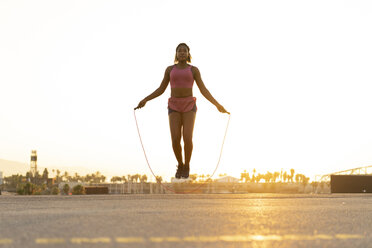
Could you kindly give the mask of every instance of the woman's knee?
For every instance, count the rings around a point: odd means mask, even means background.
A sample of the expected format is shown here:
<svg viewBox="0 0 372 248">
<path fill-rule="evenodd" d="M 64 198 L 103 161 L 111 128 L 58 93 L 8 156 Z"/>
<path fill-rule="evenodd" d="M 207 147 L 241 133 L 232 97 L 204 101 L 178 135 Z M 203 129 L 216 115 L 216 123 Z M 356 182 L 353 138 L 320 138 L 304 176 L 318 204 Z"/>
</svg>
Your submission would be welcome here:
<svg viewBox="0 0 372 248">
<path fill-rule="evenodd" d="M 172 143 L 173 147 L 175 145 L 180 145 L 181 141 L 181 137 L 179 136 L 175 136 L 173 137 L 172 138 Z"/>
<path fill-rule="evenodd" d="M 184 137 L 184 142 L 185 146 L 192 146 L 193 145 L 192 136 L 190 137 Z"/>
</svg>

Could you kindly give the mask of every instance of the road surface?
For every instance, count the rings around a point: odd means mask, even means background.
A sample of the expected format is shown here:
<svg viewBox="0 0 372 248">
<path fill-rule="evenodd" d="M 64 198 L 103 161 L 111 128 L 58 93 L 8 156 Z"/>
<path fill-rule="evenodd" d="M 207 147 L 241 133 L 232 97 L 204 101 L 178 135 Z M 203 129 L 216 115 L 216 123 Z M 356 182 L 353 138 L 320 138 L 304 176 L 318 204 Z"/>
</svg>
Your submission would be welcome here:
<svg viewBox="0 0 372 248">
<path fill-rule="evenodd" d="M 143 247 L 342 247 L 372 247 L 372 194 L 326 194 L 322 195 L 300 194 L 200 194 L 194 195 L 161 194 L 157 195 L 93 195 L 71 196 L 0 196 L 0 247 Z"/>
</svg>

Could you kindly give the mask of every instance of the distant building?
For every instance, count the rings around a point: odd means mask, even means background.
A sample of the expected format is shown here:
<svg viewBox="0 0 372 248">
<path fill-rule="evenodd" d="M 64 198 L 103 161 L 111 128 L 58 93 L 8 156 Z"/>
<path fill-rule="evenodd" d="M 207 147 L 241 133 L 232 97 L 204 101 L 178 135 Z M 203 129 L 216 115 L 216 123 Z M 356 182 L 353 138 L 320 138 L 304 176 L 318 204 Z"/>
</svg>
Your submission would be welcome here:
<svg viewBox="0 0 372 248">
<path fill-rule="evenodd" d="M 218 179 L 216 179 L 216 182 L 220 182 L 225 183 L 235 182 L 235 183 L 239 182 L 239 179 L 231 176 L 224 176 L 226 177 L 222 177 Z"/>
<path fill-rule="evenodd" d="M 66 183 L 67 184 L 68 184 L 70 188 L 71 189 L 76 186 L 79 185 L 85 186 L 89 185 L 88 183 L 76 182 L 60 182 L 58 185 L 58 187 L 61 191 Z"/>
<path fill-rule="evenodd" d="M 55 183 L 56 179 L 55 181 L 55 178 L 48 178 L 46 181 L 46 183 L 48 187 L 52 187 Z"/>
<path fill-rule="evenodd" d="M 0 171 L 0 185 L 3 184 L 3 172 Z"/>
</svg>

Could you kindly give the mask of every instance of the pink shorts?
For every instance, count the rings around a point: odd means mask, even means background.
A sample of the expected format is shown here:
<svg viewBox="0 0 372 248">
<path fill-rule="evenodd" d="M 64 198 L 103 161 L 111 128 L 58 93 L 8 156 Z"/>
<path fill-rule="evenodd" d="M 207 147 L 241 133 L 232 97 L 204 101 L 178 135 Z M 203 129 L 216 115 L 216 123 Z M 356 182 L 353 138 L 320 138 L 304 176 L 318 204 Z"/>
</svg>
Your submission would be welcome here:
<svg viewBox="0 0 372 248">
<path fill-rule="evenodd" d="M 196 97 L 190 96 L 188 97 L 180 98 L 170 97 L 168 100 L 168 107 L 169 113 L 176 111 L 177 112 L 183 113 L 188 112 L 194 110 L 196 113 Z"/>
</svg>

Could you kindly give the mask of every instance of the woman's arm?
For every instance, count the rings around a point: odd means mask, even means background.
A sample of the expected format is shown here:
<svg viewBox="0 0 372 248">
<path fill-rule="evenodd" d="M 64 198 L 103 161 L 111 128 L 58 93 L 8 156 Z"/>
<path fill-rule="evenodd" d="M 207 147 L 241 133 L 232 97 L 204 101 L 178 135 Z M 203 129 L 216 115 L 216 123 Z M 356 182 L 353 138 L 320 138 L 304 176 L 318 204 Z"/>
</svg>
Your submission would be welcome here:
<svg viewBox="0 0 372 248">
<path fill-rule="evenodd" d="M 201 77 L 201 76 L 200 72 L 198 68 L 193 66 L 192 69 L 194 77 L 194 79 L 202 95 L 213 104 L 215 105 L 220 112 L 231 114 L 225 110 L 223 106 L 218 103 L 213 97 L 209 91 L 206 87 Z"/>
<path fill-rule="evenodd" d="M 169 83 L 170 79 L 170 72 L 172 68 L 172 66 L 168 66 L 166 70 L 164 76 L 164 77 L 159 87 L 152 93 L 146 97 L 142 100 L 140 102 L 136 108 L 135 109 L 141 108 L 145 106 L 146 102 L 151 100 L 163 94 L 167 87 Z"/>
</svg>

